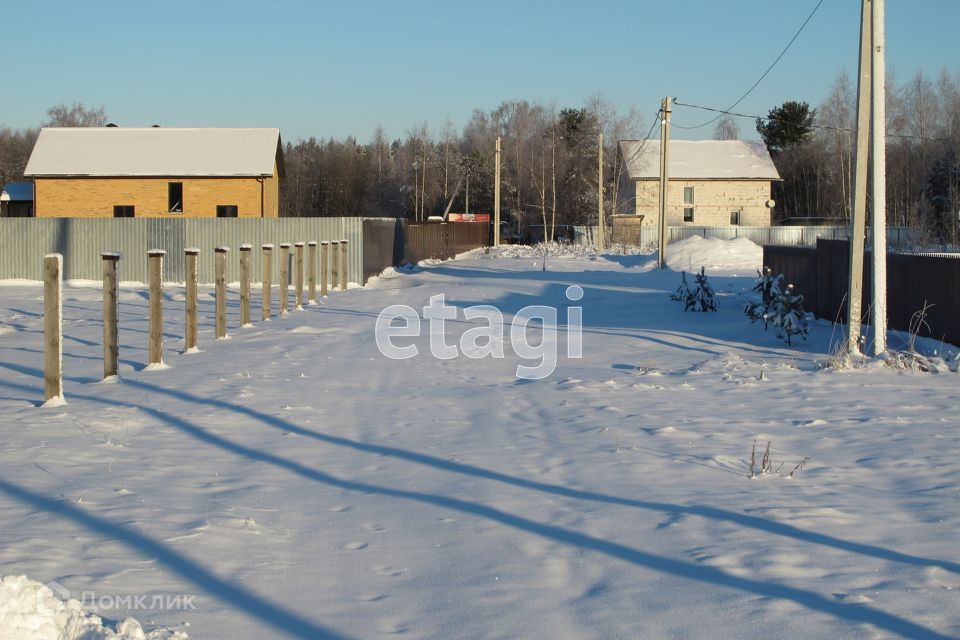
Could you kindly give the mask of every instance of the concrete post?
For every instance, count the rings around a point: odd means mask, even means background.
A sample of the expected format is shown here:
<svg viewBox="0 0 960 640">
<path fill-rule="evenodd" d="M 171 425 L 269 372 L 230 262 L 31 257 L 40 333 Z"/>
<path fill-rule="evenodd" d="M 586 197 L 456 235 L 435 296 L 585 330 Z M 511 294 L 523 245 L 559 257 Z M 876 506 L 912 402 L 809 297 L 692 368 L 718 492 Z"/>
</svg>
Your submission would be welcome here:
<svg viewBox="0 0 960 640">
<path fill-rule="evenodd" d="M 227 338 L 227 304 L 226 269 L 227 255 L 229 251 L 228 247 L 220 246 L 215 248 L 215 333 L 216 339 L 222 339 Z"/>
<path fill-rule="evenodd" d="M 248 244 L 243 244 L 239 247 L 240 253 L 240 327 L 247 327 L 251 325 L 250 312 L 250 274 L 252 245 Z"/>
<path fill-rule="evenodd" d="M 262 293 L 261 297 L 262 305 L 262 321 L 270 320 L 271 316 L 271 294 L 272 272 L 272 256 L 273 244 L 262 244 Z"/>
<path fill-rule="evenodd" d="M 847 345 L 849 353 L 860 354 L 863 284 L 864 238 L 865 234 L 868 158 L 869 142 L 871 77 L 872 69 L 871 57 L 872 43 L 871 32 L 872 18 L 869 0 L 863 0 L 861 12 L 861 25 L 859 59 L 857 127 L 857 142 L 855 158 L 855 170 L 850 235 L 850 263 L 849 268 L 850 280 L 848 290 Z"/>
<path fill-rule="evenodd" d="M 339 240 L 335 240 L 330 242 L 330 290 L 336 290 L 339 286 Z"/>
<path fill-rule="evenodd" d="M 193 248 L 184 249 L 185 257 L 185 327 L 184 350 L 187 354 L 198 350 L 198 257 L 201 249 Z"/>
<path fill-rule="evenodd" d="M 307 267 L 308 275 L 308 304 L 312 305 L 316 305 L 316 290 L 317 268 L 317 241 L 310 241 L 308 244 L 308 263 Z"/>
<path fill-rule="evenodd" d="M 102 260 L 103 300 L 102 299 L 103 319 L 104 379 L 118 375 L 119 355 L 119 319 L 118 296 L 118 275 L 117 270 L 120 253 L 105 252 L 101 254 Z"/>
<path fill-rule="evenodd" d="M 321 297 L 327 297 L 328 293 L 329 271 L 329 252 L 330 242 L 326 241 L 320 243 L 321 247 L 320 262 L 321 286 Z"/>
<path fill-rule="evenodd" d="M 43 272 L 44 288 L 44 393 L 45 404 L 55 405 L 63 403 L 62 338 L 62 268 L 63 258 L 61 254 L 47 254 L 44 259 L 44 268 Z"/>
<path fill-rule="evenodd" d="M 295 275 L 294 279 L 295 287 L 295 308 L 302 311 L 303 301 L 304 279 L 304 242 L 294 242 L 295 258 Z"/>
<path fill-rule="evenodd" d="M 341 239 L 340 244 L 340 267 L 339 271 L 340 287 L 341 291 L 346 291 L 348 287 L 349 273 L 348 246 L 348 239 Z"/>
<path fill-rule="evenodd" d="M 290 283 L 289 263 L 290 259 L 290 243 L 282 243 L 279 245 L 280 249 L 278 256 L 279 264 L 279 302 L 280 308 L 279 315 L 284 316 L 288 314 L 289 287 Z"/>
<path fill-rule="evenodd" d="M 162 284 L 163 262 L 166 251 L 161 249 L 153 249 L 148 251 L 149 265 L 149 366 L 163 366 L 163 289 Z"/>
<path fill-rule="evenodd" d="M 886 121 L 885 100 L 886 96 L 885 77 L 885 20 L 884 0 L 873 0 L 872 5 L 872 143 L 872 221 L 873 295 L 872 318 L 874 330 L 874 357 L 886 351 L 887 312 L 887 252 L 886 201 Z"/>
</svg>

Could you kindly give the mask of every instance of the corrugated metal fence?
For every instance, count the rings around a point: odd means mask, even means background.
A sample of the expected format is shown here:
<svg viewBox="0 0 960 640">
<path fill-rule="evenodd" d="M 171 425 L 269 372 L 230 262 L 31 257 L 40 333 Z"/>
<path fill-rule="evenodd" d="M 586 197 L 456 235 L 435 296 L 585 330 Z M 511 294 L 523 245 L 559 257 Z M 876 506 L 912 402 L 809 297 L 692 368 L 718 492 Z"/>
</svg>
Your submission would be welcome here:
<svg viewBox="0 0 960 640">
<path fill-rule="evenodd" d="M 364 221 L 363 227 L 365 248 L 364 275 L 368 277 L 381 271 L 385 268 L 403 263 L 415 263 L 427 259 L 445 260 L 470 250 L 490 245 L 490 225 L 486 223 L 465 222 L 445 223 L 409 223 L 405 220 L 387 221 Z M 371 254 L 376 246 L 376 255 Z"/>
<path fill-rule="evenodd" d="M 849 235 L 849 227 L 823 226 L 784 226 L 762 227 L 729 226 L 723 227 L 689 226 L 669 226 L 670 242 L 674 242 L 694 236 L 709 238 L 731 239 L 744 236 L 759 245 L 814 246 L 819 238 L 834 239 L 846 239 Z M 888 227 L 888 245 L 893 246 L 901 246 L 915 242 L 918 236 L 916 230 L 908 227 Z M 593 245 L 598 234 L 598 226 L 575 226 L 574 242 L 585 245 Z M 641 245 L 656 245 L 658 240 L 656 225 L 646 225 L 641 228 Z"/>
<path fill-rule="evenodd" d="M 237 281 L 239 277 L 238 247 L 243 243 L 252 243 L 252 271 L 255 282 L 260 276 L 262 243 L 300 242 L 348 239 L 349 281 L 363 282 L 363 217 L 336 218 L 176 219 L 63 219 L 0 218 L 0 279 L 18 278 L 40 280 L 43 254 L 54 253 L 64 254 L 64 278 L 69 279 L 101 280 L 101 251 L 117 251 L 124 255 L 119 267 L 121 280 L 145 282 L 148 278 L 146 251 L 157 247 L 167 251 L 164 267 L 164 279 L 169 282 L 184 282 L 183 249 L 189 247 L 201 248 L 199 281 L 212 284 L 214 277 L 213 248 L 220 245 L 230 247 L 227 281 Z"/>
<path fill-rule="evenodd" d="M 927 305 L 931 305 L 927 311 L 926 326 L 919 327 L 918 334 L 960 345 L 960 255 L 932 255 L 888 254 L 887 266 L 888 306 L 888 326 L 893 329 L 908 331 L 914 314 Z M 764 264 L 784 276 L 805 298 L 805 306 L 819 317 L 833 321 L 846 322 L 849 272 L 849 242 L 820 239 L 815 248 L 764 246 Z M 872 276 L 869 268 L 864 268 L 863 323 L 869 323 Z M 865 265 L 870 265 L 870 253 L 866 252 Z"/>
</svg>

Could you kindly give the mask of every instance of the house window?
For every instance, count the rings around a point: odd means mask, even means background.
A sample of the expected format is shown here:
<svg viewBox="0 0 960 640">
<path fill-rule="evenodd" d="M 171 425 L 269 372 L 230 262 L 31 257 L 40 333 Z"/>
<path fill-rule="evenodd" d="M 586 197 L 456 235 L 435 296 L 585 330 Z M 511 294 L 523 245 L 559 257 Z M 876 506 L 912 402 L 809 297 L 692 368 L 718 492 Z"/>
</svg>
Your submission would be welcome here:
<svg viewBox="0 0 960 640">
<path fill-rule="evenodd" d="M 684 201 L 683 201 L 685 205 L 694 205 L 694 186 L 685 186 L 684 189 Z"/>
<path fill-rule="evenodd" d="M 172 213 L 183 213 L 183 184 L 180 182 L 170 182 L 168 185 L 168 211 Z"/>
<path fill-rule="evenodd" d="M 740 225 L 740 211 L 730 211 L 730 225 Z"/>
<path fill-rule="evenodd" d="M 218 218 L 234 218 L 238 217 L 238 205 L 217 205 L 216 210 L 216 214 Z"/>
<path fill-rule="evenodd" d="M 135 209 L 134 205 L 115 205 L 114 208 L 113 214 L 115 218 L 131 218 L 135 217 Z"/>
<path fill-rule="evenodd" d="M 694 207 L 685 207 L 683 210 L 683 222 L 692 223 L 694 220 Z"/>
</svg>

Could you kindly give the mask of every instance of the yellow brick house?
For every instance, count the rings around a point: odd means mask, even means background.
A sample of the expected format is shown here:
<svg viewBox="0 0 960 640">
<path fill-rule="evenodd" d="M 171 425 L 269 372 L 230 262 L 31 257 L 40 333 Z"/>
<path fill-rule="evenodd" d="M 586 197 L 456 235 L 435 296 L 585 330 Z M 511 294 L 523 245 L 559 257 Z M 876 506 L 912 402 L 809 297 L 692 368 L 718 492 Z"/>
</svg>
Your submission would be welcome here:
<svg viewBox="0 0 960 640">
<path fill-rule="evenodd" d="M 274 128 L 137 128 L 104 127 L 100 128 L 43 128 L 24 172 L 34 183 L 34 213 L 39 217 L 279 217 L 279 182 L 284 173 L 282 148 L 279 130 Z"/>
<path fill-rule="evenodd" d="M 773 202 L 771 196 L 772 182 L 782 180 L 763 142 L 741 141 L 704 141 L 670 140 L 669 177 L 667 196 L 667 224 L 673 226 L 693 225 L 700 226 L 770 226 Z M 624 140 L 619 142 L 620 153 L 626 162 L 626 189 L 621 189 L 624 196 L 633 200 L 633 207 L 628 204 L 620 209 L 642 217 L 642 225 L 657 225 L 659 217 L 659 184 L 660 140 Z"/>
</svg>

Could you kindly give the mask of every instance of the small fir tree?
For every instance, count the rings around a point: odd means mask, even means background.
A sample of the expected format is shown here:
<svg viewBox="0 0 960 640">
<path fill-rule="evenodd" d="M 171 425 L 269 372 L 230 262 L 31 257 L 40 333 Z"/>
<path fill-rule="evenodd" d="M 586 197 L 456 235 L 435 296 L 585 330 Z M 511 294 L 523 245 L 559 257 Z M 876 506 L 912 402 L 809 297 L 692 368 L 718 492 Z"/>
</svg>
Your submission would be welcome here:
<svg viewBox="0 0 960 640">
<path fill-rule="evenodd" d="M 787 343 L 792 346 L 792 337 L 797 335 L 805 339 L 809 332 L 809 327 L 806 318 L 806 313 L 803 307 L 803 296 L 794 292 L 793 284 L 789 284 L 784 292 L 777 296 L 773 312 L 773 322 L 777 330 L 777 335 L 782 339 L 786 339 Z"/>
<path fill-rule="evenodd" d="M 777 299 L 781 293 L 781 286 L 783 278 L 782 273 L 774 276 L 770 267 L 764 267 L 763 272 L 758 271 L 758 277 L 751 290 L 761 294 L 761 301 L 752 300 L 745 305 L 744 312 L 752 322 L 763 320 L 766 331 Z"/>
<path fill-rule="evenodd" d="M 676 292 L 670 295 L 671 300 L 678 301 L 686 301 L 691 292 L 690 291 L 685 271 L 682 272 L 682 284 L 677 288 Z"/>
<path fill-rule="evenodd" d="M 708 280 L 704 267 L 701 267 L 701 272 L 695 276 L 696 280 L 696 288 L 691 291 L 688 287 L 688 292 L 685 301 L 685 311 L 697 311 L 702 312 L 713 311 L 717 311 L 717 304 L 715 298 L 715 293 Z"/>
</svg>

